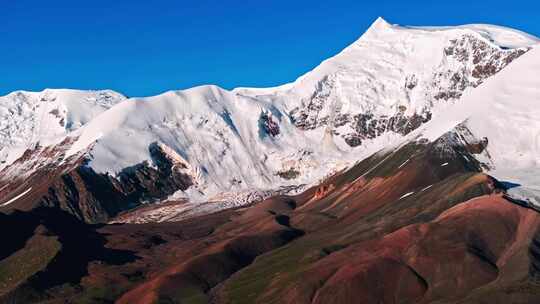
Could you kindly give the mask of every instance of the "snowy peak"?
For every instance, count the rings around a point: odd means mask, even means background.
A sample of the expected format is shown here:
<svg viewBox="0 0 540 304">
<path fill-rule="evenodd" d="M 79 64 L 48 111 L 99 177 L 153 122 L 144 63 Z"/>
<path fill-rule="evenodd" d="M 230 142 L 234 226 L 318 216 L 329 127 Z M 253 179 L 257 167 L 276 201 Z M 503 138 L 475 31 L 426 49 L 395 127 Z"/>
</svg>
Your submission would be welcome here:
<svg viewBox="0 0 540 304">
<path fill-rule="evenodd" d="M 496 27 L 469 26 L 446 28 L 411 28 L 393 25 L 379 18 L 361 38 L 338 54 L 323 63 L 291 84 L 273 91 L 266 92 L 268 98 L 282 102 L 286 106 L 295 125 L 304 130 L 314 130 L 320 128 L 331 128 L 337 140 L 348 146 L 355 147 L 386 132 L 392 132 L 404 135 L 429 120 L 437 106 L 458 101 L 465 90 L 479 86 L 484 80 L 494 75 L 515 59 L 525 53 L 533 41 L 525 36 L 519 48 L 505 49 L 491 42 L 496 39 L 486 39 L 483 35 L 490 33 L 498 37 L 520 35 L 517 31 Z M 255 91 L 250 96 L 260 96 L 261 91 Z M 241 94 L 250 95 L 249 90 L 244 90 Z"/>
<path fill-rule="evenodd" d="M 0 98 L 0 156 L 0 169 L 22 155 L 25 150 L 34 148 L 36 144 L 49 145 L 61 142 L 67 134 L 83 126 L 99 115 L 126 98 L 120 94 L 109 90 L 101 91 L 85 91 L 61 89 L 47 89 L 41 92 L 33 92 L 17 91 Z"/>
<path fill-rule="evenodd" d="M 372 24 L 364 34 L 363 36 L 370 35 L 376 35 L 376 34 L 387 30 L 392 28 L 392 25 L 386 21 L 386 20 L 381 17 L 378 17 Z"/>
<path fill-rule="evenodd" d="M 485 24 L 471 24 L 455 26 L 404 26 L 395 24 L 391 24 L 381 17 L 378 17 L 359 40 L 369 38 L 380 38 L 383 33 L 388 33 L 390 29 L 397 31 L 412 33 L 417 32 L 433 32 L 443 34 L 448 31 L 459 32 L 466 32 L 473 33 L 482 37 L 493 44 L 503 48 L 518 48 L 531 46 L 540 43 L 539 38 L 524 32 L 514 29 L 495 25 Z"/>
</svg>

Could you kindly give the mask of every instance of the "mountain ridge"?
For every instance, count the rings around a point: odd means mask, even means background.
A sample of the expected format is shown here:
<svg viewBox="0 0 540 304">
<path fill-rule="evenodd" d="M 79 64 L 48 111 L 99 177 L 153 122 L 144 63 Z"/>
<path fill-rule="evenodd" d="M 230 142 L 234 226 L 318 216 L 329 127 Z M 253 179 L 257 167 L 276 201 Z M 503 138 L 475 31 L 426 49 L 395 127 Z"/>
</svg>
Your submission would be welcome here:
<svg viewBox="0 0 540 304">
<path fill-rule="evenodd" d="M 79 159 L 78 155 L 84 155 L 84 164 L 96 173 L 116 178 L 134 168 L 142 170 L 138 174 L 159 168 L 150 151 L 152 145 L 160 145 L 182 157 L 192 169 L 198 182 L 186 189 L 180 189 L 168 199 L 189 199 L 195 203 L 252 191 L 257 194 L 246 197 L 259 197 L 264 193 L 301 185 L 312 185 L 402 138 L 432 119 L 433 115 L 460 100 L 462 95 L 481 86 L 484 80 L 498 73 L 515 59 L 528 52 L 537 41 L 514 30 L 491 26 L 474 25 L 454 28 L 411 28 L 390 24 L 380 17 L 358 40 L 293 83 L 276 88 L 257 89 L 239 88 L 229 91 L 213 85 L 205 85 L 185 90 L 165 92 L 159 95 L 145 98 L 126 98 L 119 94 L 105 110 L 88 119 L 80 127 L 59 129 L 52 141 L 58 143 L 64 135 L 70 147 L 62 147 L 61 159 Z M 0 169 L 8 167 L 11 177 L 17 177 L 17 172 L 32 173 L 25 167 L 18 168 L 5 160 Z M 490 33 L 506 44 L 520 42 L 514 49 L 495 45 L 496 39 L 486 39 L 486 33 Z M 39 170 L 52 161 L 40 156 L 32 170 Z M 94 92 L 68 91 L 79 94 L 116 94 L 111 91 Z M 48 90 L 34 95 L 55 95 L 64 91 Z M 31 144 L 18 150 L 14 155 L 22 155 L 25 149 L 35 147 Z M 40 139 L 33 143 L 46 146 L 48 138 Z"/>
</svg>

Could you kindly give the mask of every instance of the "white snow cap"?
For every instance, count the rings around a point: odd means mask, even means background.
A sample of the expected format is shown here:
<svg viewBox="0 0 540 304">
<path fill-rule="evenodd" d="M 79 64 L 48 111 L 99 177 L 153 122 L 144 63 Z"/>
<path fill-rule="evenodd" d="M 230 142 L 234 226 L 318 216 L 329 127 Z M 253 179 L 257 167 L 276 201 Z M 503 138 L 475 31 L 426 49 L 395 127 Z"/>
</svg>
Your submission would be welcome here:
<svg viewBox="0 0 540 304">
<path fill-rule="evenodd" d="M 382 31 L 392 28 L 392 25 L 386 21 L 383 17 L 378 17 L 372 24 L 368 29 L 366 32 L 367 33 L 373 32 Z"/>
</svg>

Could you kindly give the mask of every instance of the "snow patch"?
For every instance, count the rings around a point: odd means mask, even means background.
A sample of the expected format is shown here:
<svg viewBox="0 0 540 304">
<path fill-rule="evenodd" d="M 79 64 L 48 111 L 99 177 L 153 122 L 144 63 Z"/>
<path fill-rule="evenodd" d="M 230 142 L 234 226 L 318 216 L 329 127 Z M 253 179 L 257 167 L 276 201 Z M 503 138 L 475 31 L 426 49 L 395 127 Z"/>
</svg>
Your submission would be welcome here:
<svg viewBox="0 0 540 304">
<path fill-rule="evenodd" d="M 408 159 L 399 166 L 398 169 L 399 169 L 406 165 L 410 160 L 410 158 Z"/>
<path fill-rule="evenodd" d="M 433 186 L 433 185 L 434 184 L 430 185 L 422 189 L 420 192 L 423 192 L 429 189 Z"/>
<path fill-rule="evenodd" d="M 410 192 L 405 194 L 401 196 L 398 200 L 400 200 L 409 196 L 413 195 L 415 192 L 413 191 L 414 192 Z"/>
<path fill-rule="evenodd" d="M 30 187 L 22 193 L 13 198 L 6 202 L 2 204 L 0 204 L 0 207 L 3 207 L 8 205 L 23 197 L 25 195 L 33 189 Z"/>
</svg>

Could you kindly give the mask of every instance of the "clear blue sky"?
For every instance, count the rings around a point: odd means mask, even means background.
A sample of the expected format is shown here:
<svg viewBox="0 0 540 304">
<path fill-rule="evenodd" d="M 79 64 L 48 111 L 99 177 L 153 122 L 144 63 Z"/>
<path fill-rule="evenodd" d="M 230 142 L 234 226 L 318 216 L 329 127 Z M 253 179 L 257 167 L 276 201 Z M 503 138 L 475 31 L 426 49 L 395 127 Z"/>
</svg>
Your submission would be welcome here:
<svg viewBox="0 0 540 304">
<path fill-rule="evenodd" d="M 469 23 L 491 23 L 513 27 L 540 36 L 540 5 L 537 0 L 490 1 L 462 0 L 434 1 L 287 0 L 249 1 L 224 0 L 218 1 L 197 0 L 157 1 L 119 0 L 63 1 L 47 0 L 0 0 L 0 95 L 20 89 L 37 91 L 46 88 L 113 89 L 130 96 L 148 96 L 172 89 L 180 89 L 211 83 L 227 88 L 239 86 L 272 86 L 291 81 L 312 68 L 324 59 L 336 53 L 358 38 L 379 15 L 391 23 L 410 25 L 451 25 Z"/>
</svg>

